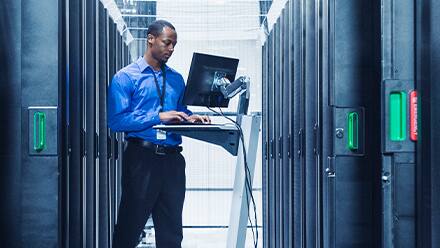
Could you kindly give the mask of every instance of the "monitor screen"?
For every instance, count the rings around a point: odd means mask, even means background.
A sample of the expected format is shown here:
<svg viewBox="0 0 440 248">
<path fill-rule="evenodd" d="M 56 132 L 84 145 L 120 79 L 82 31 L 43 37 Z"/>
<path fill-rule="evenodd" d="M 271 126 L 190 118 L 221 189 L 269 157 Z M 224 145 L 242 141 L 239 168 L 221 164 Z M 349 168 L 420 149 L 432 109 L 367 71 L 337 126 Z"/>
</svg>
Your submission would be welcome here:
<svg viewBox="0 0 440 248">
<path fill-rule="evenodd" d="M 183 100 L 183 104 L 196 106 L 219 107 L 227 107 L 230 100 L 225 98 L 220 90 L 221 79 L 225 77 L 231 82 L 234 81 L 239 60 L 234 58 L 230 58 L 211 55 L 198 53 L 194 53 L 193 56 L 184 96 Z"/>
</svg>

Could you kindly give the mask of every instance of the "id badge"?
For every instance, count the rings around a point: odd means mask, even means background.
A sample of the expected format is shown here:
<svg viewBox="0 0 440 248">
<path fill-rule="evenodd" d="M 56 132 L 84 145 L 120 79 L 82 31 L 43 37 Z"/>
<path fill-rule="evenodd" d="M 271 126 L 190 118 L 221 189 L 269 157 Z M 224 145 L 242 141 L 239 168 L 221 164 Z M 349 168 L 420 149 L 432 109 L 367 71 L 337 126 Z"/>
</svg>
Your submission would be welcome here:
<svg viewBox="0 0 440 248">
<path fill-rule="evenodd" d="M 159 140 L 165 140 L 166 138 L 166 131 L 162 130 L 159 130 L 158 128 L 156 135 L 156 139 Z"/>
</svg>

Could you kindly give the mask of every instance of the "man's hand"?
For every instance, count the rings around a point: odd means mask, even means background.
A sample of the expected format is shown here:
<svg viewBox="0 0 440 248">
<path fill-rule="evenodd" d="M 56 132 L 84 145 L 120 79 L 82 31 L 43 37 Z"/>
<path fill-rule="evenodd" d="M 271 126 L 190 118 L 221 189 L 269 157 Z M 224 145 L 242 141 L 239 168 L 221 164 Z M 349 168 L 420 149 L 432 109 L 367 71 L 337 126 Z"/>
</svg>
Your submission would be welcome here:
<svg viewBox="0 0 440 248">
<path fill-rule="evenodd" d="M 181 122 L 187 120 L 189 120 L 190 117 L 185 113 L 184 112 L 172 111 L 168 111 L 166 112 L 160 112 L 159 115 L 160 120 L 164 123 L 176 123 Z"/>
<path fill-rule="evenodd" d="M 187 120 L 190 122 L 196 123 L 194 122 L 205 123 L 211 123 L 211 121 L 209 117 L 205 115 L 203 116 L 198 115 L 194 114 L 194 115 L 189 116 Z"/>
</svg>

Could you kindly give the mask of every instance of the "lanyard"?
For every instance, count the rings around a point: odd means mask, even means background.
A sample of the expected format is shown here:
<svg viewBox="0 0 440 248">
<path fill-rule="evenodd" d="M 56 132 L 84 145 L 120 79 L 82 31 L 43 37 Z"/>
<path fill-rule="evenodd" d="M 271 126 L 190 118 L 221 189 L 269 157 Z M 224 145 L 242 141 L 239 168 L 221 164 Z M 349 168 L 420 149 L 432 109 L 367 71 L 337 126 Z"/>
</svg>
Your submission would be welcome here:
<svg viewBox="0 0 440 248">
<path fill-rule="evenodd" d="M 157 93 L 160 99 L 160 105 L 161 107 L 160 112 L 162 112 L 164 106 L 164 102 L 166 86 L 166 76 L 165 67 L 162 67 L 162 72 L 163 82 L 162 87 L 162 91 L 161 93 L 159 83 L 158 81 L 155 73 L 153 69 L 153 76 L 154 78 L 157 91 Z"/>
</svg>

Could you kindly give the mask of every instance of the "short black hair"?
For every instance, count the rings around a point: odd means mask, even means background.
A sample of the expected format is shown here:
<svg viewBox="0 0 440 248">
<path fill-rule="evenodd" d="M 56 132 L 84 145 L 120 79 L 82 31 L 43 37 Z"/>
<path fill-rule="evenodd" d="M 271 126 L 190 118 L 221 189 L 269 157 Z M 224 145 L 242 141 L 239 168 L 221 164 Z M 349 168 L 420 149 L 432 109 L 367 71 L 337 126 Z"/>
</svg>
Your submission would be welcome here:
<svg viewBox="0 0 440 248">
<path fill-rule="evenodd" d="M 169 22 L 164 20 L 157 20 L 153 22 L 148 26 L 147 37 L 150 33 L 151 34 L 156 37 L 160 35 L 165 27 L 168 27 L 175 31 L 175 27 Z"/>
</svg>

